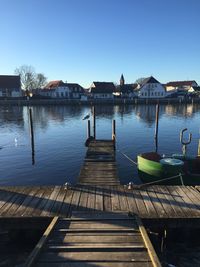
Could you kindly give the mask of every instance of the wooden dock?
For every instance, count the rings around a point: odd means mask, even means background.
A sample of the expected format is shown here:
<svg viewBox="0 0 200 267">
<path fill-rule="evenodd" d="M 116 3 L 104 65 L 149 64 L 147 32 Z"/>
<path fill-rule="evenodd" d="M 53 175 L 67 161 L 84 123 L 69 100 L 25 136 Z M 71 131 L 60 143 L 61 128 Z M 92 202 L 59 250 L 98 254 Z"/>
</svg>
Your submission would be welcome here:
<svg viewBox="0 0 200 267">
<path fill-rule="evenodd" d="M 185 227 L 189 225 L 198 227 L 200 220 L 200 187 L 184 186 L 154 186 L 142 187 L 136 186 L 130 189 L 126 186 L 121 185 L 118 176 L 115 155 L 115 123 L 113 123 L 113 140 L 90 140 L 85 159 L 78 178 L 78 183 L 74 186 L 34 186 L 0 187 L 0 229 L 7 228 L 14 229 L 44 227 L 46 231 L 28 258 L 24 266 L 72 266 L 107 266 L 126 267 L 133 266 L 138 267 L 149 266 L 160 267 L 161 265 L 142 223 L 147 223 L 155 226 L 158 221 L 162 226 L 175 227 L 180 226 Z"/>
<path fill-rule="evenodd" d="M 102 213 L 74 212 L 71 218 L 63 219 L 54 218 L 41 239 L 27 260 L 25 266 L 65 266 L 73 267 L 74 266 L 85 266 L 126 267 L 132 266 L 139 267 L 161 266 L 158 258 L 152 246 L 142 222 L 136 216 L 130 217 L 126 214 L 120 213 Z"/>
<path fill-rule="evenodd" d="M 200 219 L 200 187 L 184 186 L 165 186 L 157 185 L 139 189 L 135 188 L 130 190 L 122 185 L 118 186 L 106 186 L 102 187 L 98 186 L 93 186 L 77 185 L 67 190 L 64 186 L 55 186 L 13 187 L 0 187 L 0 219 L 14 217 L 20 218 L 29 217 L 52 217 L 56 216 L 63 217 L 69 217 L 73 211 L 82 211 L 95 212 L 99 211 L 112 212 L 131 212 L 137 215 L 142 219 L 154 219 L 158 220 L 165 219 L 170 221 L 173 219 L 182 219 Z"/>
<path fill-rule="evenodd" d="M 117 173 L 116 161 L 115 154 L 115 142 L 111 140 L 94 140 L 89 143 L 88 148 L 85 159 L 78 178 L 78 182 L 81 184 L 88 185 L 104 185 L 109 186 L 119 185 L 120 183 Z"/>
</svg>

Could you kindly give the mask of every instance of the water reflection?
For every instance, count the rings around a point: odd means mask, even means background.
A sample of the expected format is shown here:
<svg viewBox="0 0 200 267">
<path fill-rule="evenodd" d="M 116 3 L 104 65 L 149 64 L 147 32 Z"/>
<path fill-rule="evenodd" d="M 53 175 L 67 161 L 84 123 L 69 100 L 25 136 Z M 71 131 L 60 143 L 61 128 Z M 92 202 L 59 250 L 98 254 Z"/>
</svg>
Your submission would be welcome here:
<svg viewBox="0 0 200 267">
<path fill-rule="evenodd" d="M 77 105 L 75 106 L 36 106 L 32 107 L 33 115 L 33 125 L 35 141 L 35 148 L 36 164 L 32 166 L 30 139 L 30 133 L 28 112 L 28 108 L 19 106 L 0 107 L 0 147 L 4 147 L 0 151 L 0 184 L 61 184 L 66 182 L 66 176 L 69 182 L 75 183 L 86 152 L 84 145 L 86 138 L 87 121 L 81 120 L 87 113 L 91 114 L 91 106 L 85 106 Z M 117 145 L 132 158 L 135 160 L 138 153 L 155 150 L 154 134 L 155 116 L 156 105 L 96 105 L 97 129 L 97 138 L 111 138 L 111 120 L 116 118 L 117 141 Z M 197 150 L 200 113 L 200 105 L 196 104 L 185 104 L 169 105 L 160 105 L 159 148 L 161 153 L 167 154 L 180 151 L 179 135 L 180 129 L 187 127 L 193 134 L 193 139 L 189 149 L 191 153 L 195 154 Z M 118 160 L 119 174 L 123 183 L 128 182 L 137 175 L 137 169 L 119 155 L 117 155 Z"/>
</svg>

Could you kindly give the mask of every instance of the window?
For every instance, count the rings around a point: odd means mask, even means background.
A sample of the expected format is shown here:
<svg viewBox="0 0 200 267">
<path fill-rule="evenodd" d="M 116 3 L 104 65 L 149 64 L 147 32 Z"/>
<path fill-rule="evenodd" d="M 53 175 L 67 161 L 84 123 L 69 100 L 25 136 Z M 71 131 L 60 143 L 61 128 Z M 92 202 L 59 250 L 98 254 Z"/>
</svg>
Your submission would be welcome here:
<svg viewBox="0 0 200 267">
<path fill-rule="evenodd" d="M 160 92 L 158 92 L 158 96 L 160 96 Z"/>
<path fill-rule="evenodd" d="M 152 96 L 154 96 L 154 93 L 152 91 Z"/>
<path fill-rule="evenodd" d="M 59 93 L 57 91 L 56 96 L 59 97 Z"/>
<path fill-rule="evenodd" d="M 157 92 L 155 92 L 155 96 L 157 96 Z"/>
<path fill-rule="evenodd" d="M 66 91 L 65 94 L 66 98 L 68 95 L 68 93 Z"/>
</svg>

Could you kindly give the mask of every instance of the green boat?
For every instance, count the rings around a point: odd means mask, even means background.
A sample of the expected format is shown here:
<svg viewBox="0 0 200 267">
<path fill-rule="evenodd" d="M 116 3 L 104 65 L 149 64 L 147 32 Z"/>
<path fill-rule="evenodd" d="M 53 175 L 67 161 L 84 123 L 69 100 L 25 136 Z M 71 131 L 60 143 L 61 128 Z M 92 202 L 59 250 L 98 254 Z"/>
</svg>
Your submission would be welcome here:
<svg viewBox="0 0 200 267">
<path fill-rule="evenodd" d="M 200 157 L 185 157 L 182 155 L 174 154 L 170 157 L 164 158 L 166 157 L 161 157 L 158 153 L 154 152 L 149 152 L 138 155 L 137 159 L 138 165 L 138 173 L 141 180 L 145 183 L 154 182 L 158 184 L 163 184 L 178 185 L 182 184 L 187 185 L 200 185 Z M 175 177 L 171 179 L 166 179 L 171 177 Z"/>
</svg>

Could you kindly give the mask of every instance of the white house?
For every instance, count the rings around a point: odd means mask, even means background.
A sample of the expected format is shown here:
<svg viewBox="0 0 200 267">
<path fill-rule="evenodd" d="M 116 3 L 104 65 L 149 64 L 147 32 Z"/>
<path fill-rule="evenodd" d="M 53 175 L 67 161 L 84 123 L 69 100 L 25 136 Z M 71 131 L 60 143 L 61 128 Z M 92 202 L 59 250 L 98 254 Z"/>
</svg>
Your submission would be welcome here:
<svg viewBox="0 0 200 267">
<path fill-rule="evenodd" d="M 57 81 L 52 81 L 47 84 L 44 88 L 40 90 L 40 95 L 53 98 L 69 98 L 70 96 L 70 90 L 68 86 L 61 80 L 55 80 Z"/>
<path fill-rule="evenodd" d="M 162 98 L 166 97 L 166 91 L 164 86 L 158 81 L 153 77 L 152 76 L 145 79 L 144 79 L 140 86 L 140 88 L 138 90 L 138 97 L 140 98 L 149 99 Z"/>
<path fill-rule="evenodd" d="M 76 83 L 65 83 L 65 85 L 69 88 L 70 94 L 70 98 L 73 99 L 84 99 L 85 101 L 85 96 L 87 100 L 87 98 L 85 94 L 85 92 L 83 88 L 83 87 Z"/>
<path fill-rule="evenodd" d="M 89 92 L 92 98 L 97 99 L 113 99 L 114 97 L 113 93 L 115 92 L 115 87 L 113 83 L 111 82 L 93 82 L 90 88 L 89 87 Z"/>
<path fill-rule="evenodd" d="M 189 81 L 173 81 L 169 82 L 165 85 L 167 93 L 168 92 L 173 91 L 173 92 L 182 91 L 189 91 L 192 87 L 196 87 L 199 85 L 195 82 L 197 81 L 191 80 L 187 80 Z"/>
<path fill-rule="evenodd" d="M 0 75 L 0 97 L 20 97 L 22 96 L 21 85 L 20 76 L 16 75 Z"/>
</svg>

